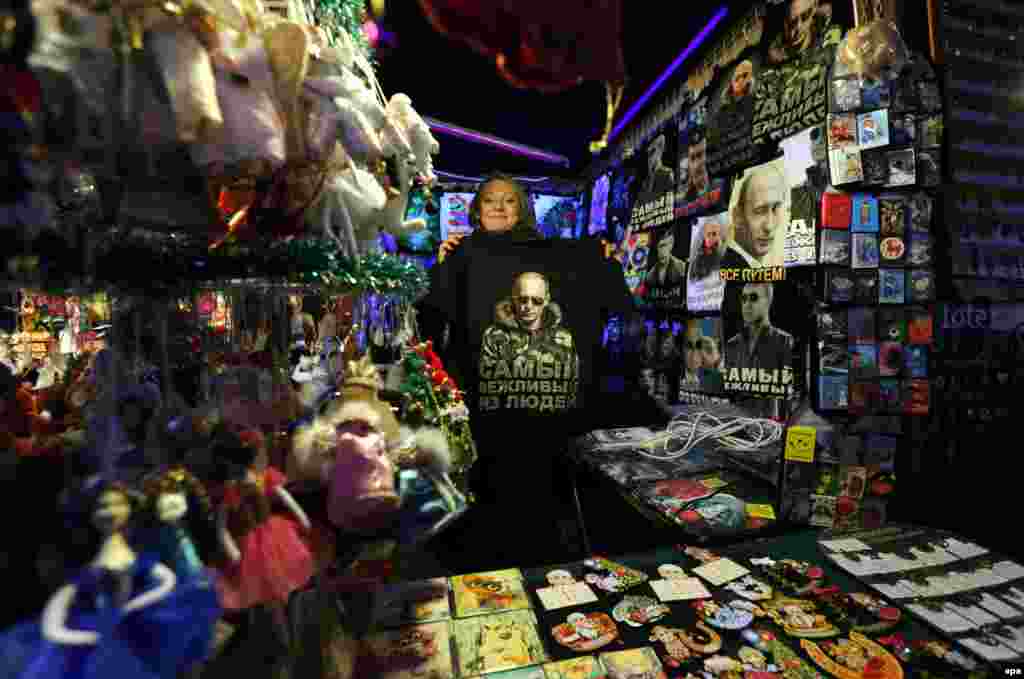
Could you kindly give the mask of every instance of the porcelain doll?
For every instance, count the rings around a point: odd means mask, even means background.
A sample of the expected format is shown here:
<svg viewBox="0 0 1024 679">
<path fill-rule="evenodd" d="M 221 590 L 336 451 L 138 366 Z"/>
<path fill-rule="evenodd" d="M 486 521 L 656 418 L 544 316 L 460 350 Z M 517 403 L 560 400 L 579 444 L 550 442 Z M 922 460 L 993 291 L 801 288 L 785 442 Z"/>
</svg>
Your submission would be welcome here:
<svg viewBox="0 0 1024 679">
<path fill-rule="evenodd" d="M 93 496 L 92 521 L 103 541 L 95 560 L 56 592 L 47 603 L 39 620 L 24 624 L 0 637 L 0 653 L 13 677 L 48 679 L 98 679 L 112 677 L 131 679 L 173 679 L 204 658 L 208 650 L 202 643 L 219 611 L 210 593 L 179 583 L 173 571 L 150 554 L 135 554 L 123 534 L 132 514 L 134 498 L 125 487 L 94 480 L 89 491 Z"/>
<path fill-rule="evenodd" d="M 226 485 L 222 506 L 217 513 L 217 533 L 229 563 L 219 570 L 217 585 L 225 610 L 240 610 L 263 604 L 271 605 L 276 610 L 285 603 L 292 592 L 305 586 L 313 576 L 314 558 L 301 532 L 310 530 L 309 518 L 284 487 L 285 477 L 272 466 L 257 472 L 255 462 L 260 450 L 252 445 L 245 445 L 238 436 L 222 431 L 217 435 L 214 455 L 234 466 L 236 477 Z M 280 502 L 294 518 L 288 518 L 271 512 L 273 501 Z"/>
</svg>

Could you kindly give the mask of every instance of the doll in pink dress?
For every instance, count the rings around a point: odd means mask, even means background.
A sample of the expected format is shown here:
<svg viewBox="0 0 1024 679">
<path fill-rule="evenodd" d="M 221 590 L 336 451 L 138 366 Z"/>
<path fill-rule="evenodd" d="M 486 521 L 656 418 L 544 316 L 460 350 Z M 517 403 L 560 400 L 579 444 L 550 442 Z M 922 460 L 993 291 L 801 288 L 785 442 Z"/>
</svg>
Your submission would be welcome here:
<svg viewBox="0 0 1024 679">
<path fill-rule="evenodd" d="M 221 569 L 218 583 L 222 604 L 226 610 L 241 610 L 263 604 L 282 609 L 291 593 L 305 586 L 314 575 L 314 559 L 303 533 L 310 530 L 309 518 L 284 487 L 287 478 L 272 466 L 258 472 L 253 466 L 259 450 L 253 445 L 243 445 L 239 437 L 224 434 L 217 448 L 218 457 L 236 466 L 237 476 L 227 484 L 218 517 L 218 529 L 221 543 L 230 563 Z M 275 500 L 283 505 L 292 516 L 288 517 L 271 512 Z"/>
</svg>

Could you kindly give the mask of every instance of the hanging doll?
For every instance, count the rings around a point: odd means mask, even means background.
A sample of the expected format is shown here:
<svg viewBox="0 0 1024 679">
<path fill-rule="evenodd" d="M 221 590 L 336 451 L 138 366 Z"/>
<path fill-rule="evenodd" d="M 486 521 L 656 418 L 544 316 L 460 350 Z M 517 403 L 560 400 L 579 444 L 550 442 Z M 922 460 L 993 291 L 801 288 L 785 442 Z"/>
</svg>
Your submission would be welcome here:
<svg viewBox="0 0 1024 679">
<path fill-rule="evenodd" d="M 41 679 L 109 679 L 172 679 L 205 657 L 204 636 L 208 636 L 219 611 L 214 593 L 180 583 L 172 570 L 151 555 L 133 552 L 123 533 L 131 517 L 136 500 L 125 487 L 103 481 L 93 482 L 90 489 L 92 522 L 103 540 L 96 559 L 56 592 L 47 603 L 39 620 L 22 624 L 0 637 L 0 654 L 11 677 Z"/>
<path fill-rule="evenodd" d="M 283 606 L 292 592 L 305 586 L 313 576 L 314 562 L 312 554 L 301 532 L 310 530 L 309 518 L 284 487 L 285 477 L 272 466 L 257 472 L 255 464 L 259 451 L 255 445 L 245 445 L 238 436 L 221 431 L 215 444 L 215 455 L 235 468 L 234 478 L 228 482 L 217 518 L 218 536 L 230 564 L 220 569 L 218 585 L 225 610 L 240 610 L 263 604 L 272 606 L 283 623 Z M 273 500 L 280 501 L 295 520 L 271 512 Z"/>
<path fill-rule="evenodd" d="M 213 509 L 205 489 L 200 481 L 183 467 L 177 466 L 147 478 L 143 484 L 153 520 L 152 524 L 143 534 L 147 547 L 172 569 L 180 580 L 193 580 L 211 585 L 212 581 L 192 537 L 189 524 L 200 526 L 199 530 L 203 530 L 202 523 L 213 522 Z"/>
</svg>

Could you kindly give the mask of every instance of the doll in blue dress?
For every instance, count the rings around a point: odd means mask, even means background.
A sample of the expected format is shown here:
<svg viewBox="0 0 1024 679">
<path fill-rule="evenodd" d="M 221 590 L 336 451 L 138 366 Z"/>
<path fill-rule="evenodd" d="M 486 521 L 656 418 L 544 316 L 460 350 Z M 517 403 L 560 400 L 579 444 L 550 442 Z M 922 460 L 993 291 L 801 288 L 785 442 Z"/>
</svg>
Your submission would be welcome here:
<svg viewBox="0 0 1024 679">
<path fill-rule="evenodd" d="M 209 644 L 203 647 L 202 637 L 209 634 L 220 609 L 211 588 L 202 589 L 180 581 L 173 571 L 150 554 L 136 554 L 123 535 L 136 503 L 133 494 L 123 486 L 101 482 L 94 486 L 93 523 L 104 539 L 96 559 L 66 583 L 48 601 L 39 619 L 23 623 L 0 636 L 0 653 L 7 676 L 16 679 L 173 679 L 205 658 Z"/>
</svg>

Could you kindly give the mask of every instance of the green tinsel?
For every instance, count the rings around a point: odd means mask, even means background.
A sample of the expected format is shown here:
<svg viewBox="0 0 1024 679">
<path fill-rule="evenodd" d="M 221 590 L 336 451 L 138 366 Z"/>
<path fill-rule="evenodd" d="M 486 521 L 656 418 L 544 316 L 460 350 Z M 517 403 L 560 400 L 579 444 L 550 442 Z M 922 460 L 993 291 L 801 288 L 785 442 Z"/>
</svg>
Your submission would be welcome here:
<svg viewBox="0 0 1024 679">
<path fill-rule="evenodd" d="M 236 280 L 259 280 L 270 284 L 314 286 L 333 293 L 367 293 L 384 294 L 406 300 L 415 300 L 426 291 L 429 282 L 426 272 L 416 264 L 388 254 L 372 254 L 354 260 L 344 257 L 333 242 L 325 239 L 307 239 L 248 241 L 225 245 L 211 252 L 204 239 L 170 242 L 150 234 L 143 237 L 119 236 L 101 244 L 97 249 L 94 273 L 74 271 L 71 261 L 59 268 L 41 267 L 30 280 L 15 280 L 10 283 L 53 294 L 64 294 L 92 289 L 116 290 L 123 293 L 133 292 L 153 296 L 171 296 L 194 287 Z"/>
<path fill-rule="evenodd" d="M 314 18 L 318 25 L 327 32 L 329 41 L 333 44 L 337 41 L 339 33 L 343 32 L 348 34 L 356 46 L 366 54 L 368 58 L 372 58 L 372 50 L 362 28 L 365 17 L 365 0 L 311 0 Z"/>
</svg>

